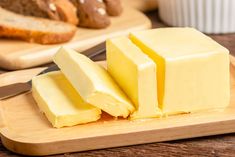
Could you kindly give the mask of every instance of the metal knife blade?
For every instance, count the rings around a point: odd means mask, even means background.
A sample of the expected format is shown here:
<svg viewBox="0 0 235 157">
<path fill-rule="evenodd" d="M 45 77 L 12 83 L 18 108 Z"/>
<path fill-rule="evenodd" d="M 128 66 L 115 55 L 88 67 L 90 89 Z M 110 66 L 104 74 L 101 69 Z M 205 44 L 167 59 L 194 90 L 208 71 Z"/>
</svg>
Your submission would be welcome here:
<svg viewBox="0 0 235 157">
<path fill-rule="evenodd" d="M 0 100 L 6 99 L 11 97 L 16 96 L 23 93 L 30 91 L 32 87 L 32 80 L 29 80 L 31 81 L 20 83 L 16 83 L 0 87 Z M 99 44 L 86 50 L 81 52 L 83 54 L 84 54 L 91 59 L 93 58 L 99 54 L 104 53 L 106 51 L 105 46 L 105 42 L 103 42 Z M 58 66 L 56 65 L 52 65 L 38 74 L 39 75 L 47 73 L 53 71 L 55 71 L 59 70 Z"/>
</svg>

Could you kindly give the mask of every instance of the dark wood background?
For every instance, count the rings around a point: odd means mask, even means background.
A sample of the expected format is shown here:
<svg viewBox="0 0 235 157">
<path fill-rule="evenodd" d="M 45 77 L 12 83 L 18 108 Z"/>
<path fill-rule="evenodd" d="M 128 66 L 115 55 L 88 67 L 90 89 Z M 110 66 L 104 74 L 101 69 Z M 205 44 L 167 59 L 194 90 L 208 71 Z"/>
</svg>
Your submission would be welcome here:
<svg viewBox="0 0 235 157">
<path fill-rule="evenodd" d="M 117 148 L 113 148 L 101 150 L 89 151 L 77 153 L 68 153 L 59 155 L 55 155 L 52 157 L 60 157 L 64 156 L 69 157 L 88 157 L 95 157 L 99 156 L 110 157 L 139 156 L 154 157 L 161 156 L 165 157 L 174 156 L 189 156 L 193 157 L 204 156 L 214 156 L 218 157 L 222 156 L 235 157 L 235 134 L 227 134 L 225 135 L 221 135 L 206 137 L 197 138 L 191 139 L 166 142 L 155 143 L 123 147 Z M 230 50 L 231 54 L 235 55 L 235 34 L 228 34 L 224 35 L 209 35 L 218 42 L 226 47 Z M 160 21 L 156 11 L 152 11 L 145 14 L 152 20 L 153 28 L 160 27 L 165 27 L 165 25 Z M 0 156 L 3 157 L 9 156 L 13 157 L 18 155 L 10 152 L 4 148 L 4 147 L 0 142 Z M 94 59 L 97 60 L 101 60 L 105 59 L 105 54 L 101 54 Z"/>
</svg>

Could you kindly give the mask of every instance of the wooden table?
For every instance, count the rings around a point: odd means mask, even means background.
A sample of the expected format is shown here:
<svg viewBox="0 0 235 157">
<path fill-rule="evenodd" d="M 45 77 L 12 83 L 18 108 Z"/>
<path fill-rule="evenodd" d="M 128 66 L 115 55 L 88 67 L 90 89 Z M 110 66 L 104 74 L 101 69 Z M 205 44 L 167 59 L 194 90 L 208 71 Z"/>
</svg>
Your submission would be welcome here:
<svg viewBox="0 0 235 157">
<path fill-rule="evenodd" d="M 78 157 L 87 156 L 108 156 L 106 157 L 122 156 L 167 156 L 165 157 L 172 156 L 190 156 L 194 157 L 199 156 L 235 156 L 235 134 L 226 134 L 228 135 L 223 135 L 191 139 L 166 142 L 147 144 L 117 148 L 113 148 L 109 149 L 101 150 L 90 151 L 77 153 L 70 153 L 59 155 L 54 156 L 59 157 L 66 156 L 71 157 L 80 156 Z M 211 37 L 229 49 L 231 53 L 235 55 L 235 34 L 228 34 L 226 35 L 211 35 Z M 153 23 L 153 27 L 164 27 L 165 25 L 161 23 L 157 15 L 156 11 L 147 13 Z M 0 156 L 19 156 L 13 153 L 12 153 L 5 149 L 0 142 Z M 97 60 L 101 60 L 105 59 L 105 54 L 101 54 L 94 59 Z"/>
</svg>

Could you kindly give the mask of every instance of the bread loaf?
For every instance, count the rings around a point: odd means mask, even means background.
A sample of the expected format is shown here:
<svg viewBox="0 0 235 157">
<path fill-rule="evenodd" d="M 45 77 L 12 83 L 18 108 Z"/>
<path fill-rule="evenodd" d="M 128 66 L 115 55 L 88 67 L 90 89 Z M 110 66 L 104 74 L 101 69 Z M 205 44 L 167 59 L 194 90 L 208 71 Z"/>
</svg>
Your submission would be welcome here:
<svg viewBox="0 0 235 157">
<path fill-rule="evenodd" d="M 35 42 L 43 44 L 52 44 L 65 42 L 71 39 L 74 35 L 76 31 L 76 27 L 73 25 L 67 23 L 56 21 L 40 18 L 23 16 L 6 10 L 0 7 L 0 37 L 16 38 L 19 39 L 25 40 L 31 42 Z"/>
<path fill-rule="evenodd" d="M 23 15 L 40 17 L 53 19 L 56 20 L 60 20 L 71 23 L 72 24 L 78 24 L 78 19 L 76 13 L 76 9 L 74 5 L 68 0 L 0 0 L 0 6 L 11 11 L 18 13 Z"/>
<path fill-rule="evenodd" d="M 15 12 L 20 14 L 33 16 L 53 19 L 56 20 L 60 20 L 84 27 L 91 28 L 104 28 L 110 25 L 110 20 L 108 15 L 113 16 L 117 16 L 121 14 L 122 8 L 120 0 L 0 0 L 0 5 L 4 8 Z"/>
</svg>

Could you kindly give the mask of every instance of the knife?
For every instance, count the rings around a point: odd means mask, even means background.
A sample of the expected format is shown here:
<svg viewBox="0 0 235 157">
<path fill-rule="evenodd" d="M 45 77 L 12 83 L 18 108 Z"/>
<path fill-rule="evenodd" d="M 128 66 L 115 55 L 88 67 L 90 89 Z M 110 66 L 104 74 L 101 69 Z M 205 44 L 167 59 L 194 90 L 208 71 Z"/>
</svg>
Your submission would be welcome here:
<svg viewBox="0 0 235 157">
<path fill-rule="evenodd" d="M 17 83 L 12 84 L 0 87 L 0 100 L 2 100 L 19 95 L 20 94 L 30 91 L 32 87 L 32 80 L 31 80 L 27 82 Z M 85 55 L 91 59 L 100 54 L 105 52 L 106 51 L 105 46 L 105 42 L 103 42 L 99 44 L 86 50 L 81 52 L 81 53 Z M 56 71 L 60 69 L 58 67 L 57 65 L 53 65 L 51 66 L 37 74 L 38 75 L 44 74 L 52 71 Z"/>
</svg>

